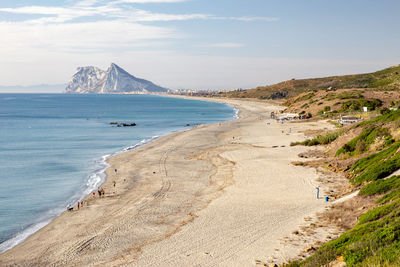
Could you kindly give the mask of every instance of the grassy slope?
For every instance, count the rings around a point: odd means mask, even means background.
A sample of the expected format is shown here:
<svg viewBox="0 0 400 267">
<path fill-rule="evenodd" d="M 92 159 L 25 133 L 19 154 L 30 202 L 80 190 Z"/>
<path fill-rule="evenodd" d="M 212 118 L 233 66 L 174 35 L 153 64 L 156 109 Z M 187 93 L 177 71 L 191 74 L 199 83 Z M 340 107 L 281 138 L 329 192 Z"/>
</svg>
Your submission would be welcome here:
<svg viewBox="0 0 400 267">
<path fill-rule="evenodd" d="M 336 157 L 360 157 L 348 172 L 351 178 L 351 182 L 361 187 L 360 194 L 364 196 L 380 195 L 376 207 L 368 211 L 358 218 L 358 224 L 352 229 L 346 232 L 336 239 L 321 246 L 314 255 L 302 261 L 293 262 L 287 266 L 322 266 L 342 256 L 348 266 L 400 266 L 400 176 L 383 179 L 400 168 L 400 141 L 398 137 L 391 136 L 389 131 L 382 131 L 383 128 L 393 130 L 398 128 L 400 121 L 400 110 L 392 112 L 358 124 L 352 127 L 363 127 L 363 132 L 343 146 L 355 148 L 344 150 L 342 146 Z M 340 137 L 341 131 L 337 131 L 323 136 L 319 136 L 303 144 L 310 145 L 326 144 Z M 382 140 L 386 139 L 392 142 L 382 142 L 382 146 L 377 148 L 370 145 L 378 139 Z M 363 151 L 357 151 L 356 140 L 362 140 L 367 143 L 362 147 Z"/>
<path fill-rule="evenodd" d="M 373 73 L 341 76 L 336 76 L 321 78 L 295 80 L 291 80 L 268 86 L 261 86 L 253 89 L 242 91 L 231 91 L 224 94 L 223 96 L 239 98 L 248 98 L 271 99 L 286 98 L 296 96 L 302 93 L 321 89 L 334 88 L 338 89 L 349 88 L 372 88 L 390 90 L 395 90 L 400 89 L 400 65 L 398 65 L 379 71 Z"/>
</svg>

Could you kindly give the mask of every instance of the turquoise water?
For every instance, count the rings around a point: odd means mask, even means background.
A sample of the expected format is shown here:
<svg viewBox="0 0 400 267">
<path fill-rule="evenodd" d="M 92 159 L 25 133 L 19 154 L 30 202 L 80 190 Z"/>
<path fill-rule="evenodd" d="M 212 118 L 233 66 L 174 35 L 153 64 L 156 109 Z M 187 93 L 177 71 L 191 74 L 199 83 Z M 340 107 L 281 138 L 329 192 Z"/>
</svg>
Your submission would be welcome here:
<svg viewBox="0 0 400 267">
<path fill-rule="evenodd" d="M 53 94 L 0 94 L 0 253 L 17 244 L 42 227 L 66 209 L 67 206 L 77 201 L 97 187 L 104 181 L 105 159 L 114 154 L 131 149 L 172 132 L 187 129 L 195 125 L 230 120 L 235 116 L 235 110 L 230 106 L 218 103 L 145 95 L 75 95 Z M 115 122 L 134 122 L 138 125 L 134 127 L 114 127 L 108 123 Z"/>
</svg>

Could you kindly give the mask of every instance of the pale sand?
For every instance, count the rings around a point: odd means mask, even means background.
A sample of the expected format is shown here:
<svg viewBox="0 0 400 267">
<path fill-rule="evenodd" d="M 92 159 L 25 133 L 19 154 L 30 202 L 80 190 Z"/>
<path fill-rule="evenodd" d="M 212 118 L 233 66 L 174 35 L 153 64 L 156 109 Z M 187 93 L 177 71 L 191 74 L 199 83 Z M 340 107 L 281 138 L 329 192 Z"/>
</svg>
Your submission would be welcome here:
<svg viewBox="0 0 400 267">
<path fill-rule="evenodd" d="M 118 155 L 108 160 L 111 165 L 107 172 L 107 180 L 103 186 L 107 196 L 102 199 L 87 197 L 85 206 L 78 211 L 65 212 L 21 244 L 0 255 L 0 265 L 62 265 L 77 266 L 98 265 L 115 266 L 122 265 L 145 266 L 254 266 L 256 260 L 266 260 L 272 255 L 278 255 L 276 263 L 298 254 L 302 246 L 285 248 L 280 240 L 289 234 L 304 222 L 304 218 L 324 208 L 325 204 L 321 199 L 317 201 L 315 186 L 318 175 L 314 169 L 294 166 L 289 162 L 300 160 L 296 155 L 307 149 L 301 146 L 289 147 L 290 142 L 305 139 L 300 131 L 330 127 L 326 124 L 314 123 L 290 123 L 280 124 L 267 118 L 270 112 L 282 108 L 263 103 L 229 100 L 223 100 L 241 109 L 240 120 L 203 126 L 183 132 L 169 135 L 136 150 Z M 112 185 L 117 167 L 116 188 Z"/>
</svg>

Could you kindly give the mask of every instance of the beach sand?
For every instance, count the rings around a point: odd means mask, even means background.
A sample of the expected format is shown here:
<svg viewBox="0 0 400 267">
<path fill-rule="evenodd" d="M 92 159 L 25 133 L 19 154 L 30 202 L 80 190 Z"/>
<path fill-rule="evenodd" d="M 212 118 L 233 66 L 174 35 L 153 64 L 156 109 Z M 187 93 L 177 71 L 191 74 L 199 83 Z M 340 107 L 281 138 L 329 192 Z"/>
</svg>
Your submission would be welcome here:
<svg viewBox="0 0 400 267">
<path fill-rule="evenodd" d="M 269 261 L 274 254 L 274 262 L 281 262 L 298 255 L 303 245 L 286 247 L 282 240 L 304 222 L 304 218 L 324 209 L 325 205 L 322 199 L 316 200 L 317 173 L 315 169 L 292 165 L 291 161 L 299 161 L 298 154 L 307 149 L 300 146 L 290 147 L 291 142 L 305 139 L 303 131 L 309 129 L 320 129 L 332 127 L 325 123 L 309 122 L 280 124 L 269 118 L 269 113 L 283 108 L 271 104 L 234 100 L 219 100 L 240 108 L 240 119 L 228 122 L 197 126 L 193 129 L 168 135 L 135 150 L 117 155 L 108 160 L 107 179 L 103 186 L 106 194 L 104 198 L 89 196 L 85 198 L 83 208 L 64 213 L 16 247 L 0 255 L 0 265 L 45 265 L 86 266 L 94 265 L 117 266 L 123 265 L 138 266 L 254 266 L 257 260 Z M 113 169 L 119 169 L 116 175 Z"/>
</svg>

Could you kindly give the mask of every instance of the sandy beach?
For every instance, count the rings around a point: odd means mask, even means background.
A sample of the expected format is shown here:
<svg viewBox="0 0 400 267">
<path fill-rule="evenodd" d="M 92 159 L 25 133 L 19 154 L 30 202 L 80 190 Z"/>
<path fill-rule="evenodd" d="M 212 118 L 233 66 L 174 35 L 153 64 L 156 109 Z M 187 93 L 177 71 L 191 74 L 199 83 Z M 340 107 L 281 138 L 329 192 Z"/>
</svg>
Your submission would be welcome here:
<svg viewBox="0 0 400 267">
<path fill-rule="evenodd" d="M 105 198 L 89 196 L 84 200 L 84 205 L 81 209 L 64 213 L 19 245 L 0 255 L 0 266 L 18 265 L 93 266 L 255 266 L 257 261 L 272 262 L 279 263 L 298 255 L 303 245 L 286 247 L 282 240 L 304 223 L 304 218 L 312 216 L 326 206 L 322 199 L 315 199 L 318 174 L 315 169 L 296 166 L 290 163 L 301 159 L 296 155 L 308 149 L 300 146 L 290 147 L 291 142 L 305 139 L 303 131 L 310 129 L 314 130 L 333 127 L 325 123 L 309 122 L 280 124 L 268 117 L 270 113 L 284 108 L 265 103 L 234 100 L 218 100 L 236 106 L 240 111 L 240 119 L 232 121 L 198 126 L 190 130 L 168 135 L 135 150 L 120 154 L 108 160 L 110 165 L 107 171 L 107 181 L 103 184 Z"/>
</svg>

